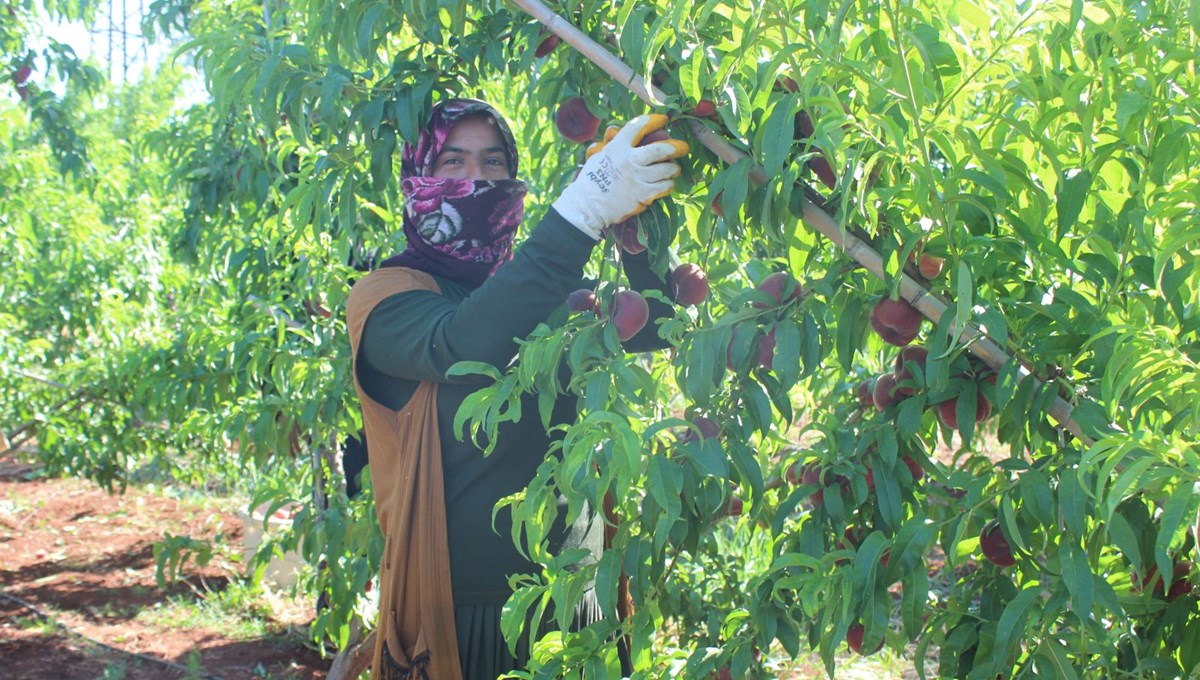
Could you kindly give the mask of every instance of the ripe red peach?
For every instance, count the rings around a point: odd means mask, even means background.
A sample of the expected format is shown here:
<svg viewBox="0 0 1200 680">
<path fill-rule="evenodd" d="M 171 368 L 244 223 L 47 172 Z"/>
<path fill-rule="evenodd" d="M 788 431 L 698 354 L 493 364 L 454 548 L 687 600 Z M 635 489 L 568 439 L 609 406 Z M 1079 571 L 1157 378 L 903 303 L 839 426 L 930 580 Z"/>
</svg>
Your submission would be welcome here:
<svg viewBox="0 0 1200 680">
<path fill-rule="evenodd" d="M 1016 564 L 1011 546 L 1005 537 L 998 523 L 993 521 L 984 527 L 980 536 L 980 546 L 985 558 L 1000 567 L 1009 567 Z"/>
<path fill-rule="evenodd" d="M 922 254 L 919 259 L 918 264 L 918 269 L 921 275 L 928 280 L 932 280 L 938 277 L 941 273 L 944 267 L 945 262 L 943 258 L 938 257 L 926 254 Z"/>
<path fill-rule="evenodd" d="M 764 278 L 757 286 L 757 290 L 770 294 L 775 300 L 775 306 L 780 306 L 798 298 L 801 292 L 798 282 L 787 272 L 776 272 Z M 758 308 L 769 308 L 768 304 L 761 302 L 754 302 L 753 307 Z"/>
<path fill-rule="evenodd" d="M 595 292 L 590 289 L 579 289 L 569 294 L 566 302 L 568 310 L 573 312 L 592 311 L 596 312 L 597 306 L 597 298 Z"/>
<path fill-rule="evenodd" d="M 885 297 L 879 301 L 873 309 L 870 318 L 872 327 L 886 343 L 901 347 L 906 346 L 916 338 L 920 330 L 922 319 L 920 312 L 905 300 L 895 300 Z"/>
<path fill-rule="evenodd" d="M 684 263 L 672 271 L 671 278 L 675 302 L 684 306 L 691 306 L 699 304 L 705 300 L 709 293 L 709 285 L 705 271 L 697 265 L 690 263 Z"/>
<path fill-rule="evenodd" d="M 566 138 L 572 141 L 580 143 L 588 142 L 594 139 L 599 129 L 601 120 L 590 112 L 583 97 L 574 96 L 561 102 L 556 112 L 555 123 L 557 130 Z"/>
<path fill-rule="evenodd" d="M 872 395 L 874 404 L 878 411 L 883 411 L 890 405 L 900 399 L 900 395 L 896 394 L 896 376 L 892 373 L 885 373 L 877 378 L 875 381 Z"/>
<path fill-rule="evenodd" d="M 639 292 L 631 290 L 622 290 L 615 294 L 610 305 L 609 315 L 617 331 L 618 337 L 621 341 L 627 341 L 643 329 L 649 319 L 649 307 L 645 299 Z"/>
</svg>

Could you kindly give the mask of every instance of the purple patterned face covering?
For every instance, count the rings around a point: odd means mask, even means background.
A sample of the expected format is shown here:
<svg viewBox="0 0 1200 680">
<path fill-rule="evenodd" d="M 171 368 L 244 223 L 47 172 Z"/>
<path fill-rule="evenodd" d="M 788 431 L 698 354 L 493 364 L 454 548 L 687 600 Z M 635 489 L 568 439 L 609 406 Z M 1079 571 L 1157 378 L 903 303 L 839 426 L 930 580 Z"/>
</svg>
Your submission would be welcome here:
<svg viewBox="0 0 1200 680">
<path fill-rule="evenodd" d="M 450 99 L 435 104 L 430 122 L 415 144 L 405 143 L 402 152 L 401 187 L 405 202 L 402 222 L 408 245 L 404 251 L 384 262 L 382 266 L 405 266 L 448 278 L 472 287 L 480 285 L 502 264 L 512 258 L 513 237 L 524 216 L 525 183 L 518 180 L 475 180 L 432 176 L 435 163 L 455 123 L 466 117 L 485 114 L 492 119 L 505 145 L 509 177 L 515 177 L 517 169 L 515 142 L 506 122 L 492 107 L 481 101 L 469 99 Z"/>
</svg>

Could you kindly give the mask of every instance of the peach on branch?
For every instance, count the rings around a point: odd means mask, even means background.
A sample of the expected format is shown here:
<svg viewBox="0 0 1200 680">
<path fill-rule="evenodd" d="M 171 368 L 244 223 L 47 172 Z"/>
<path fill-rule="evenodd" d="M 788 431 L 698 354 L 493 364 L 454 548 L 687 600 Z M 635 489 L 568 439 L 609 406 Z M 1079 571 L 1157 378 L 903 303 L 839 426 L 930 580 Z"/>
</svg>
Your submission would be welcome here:
<svg viewBox="0 0 1200 680">
<path fill-rule="evenodd" d="M 773 361 L 775 350 L 776 342 L 774 329 L 773 328 L 759 339 L 757 346 L 757 357 L 759 366 L 771 370 L 773 367 Z"/>
<path fill-rule="evenodd" d="M 719 192 L 714 196 L 713 196 L 710 202 L 710 206 L 714 213 L 720 218 L 724 218 L 724 209 L 721 203 L 721 197 L 723 192 Z"/>
<path fill-rule="evenodd" d="M 866 527 L 862 527 L 853 525 L 848 525 L 843 532 L 843 538 L 836 545 L 837 548 L 843 550 L 857 550 L 858 548 L 870 533 L 870 529 Z"/>
<path fill-rule="evenodd" d="M 849 479 L 842 475 L 834 473 L 822 474 L 822 470 L 817 464 L 813 463 L 804 466 L 801 471 L 801 485 L 813 485 L 819 488 L 809 496 L 814 506 L 824 506 L 826 489 L 839 494 L 843 493 L 849 486 Z"/>
<path fill-rule="evenodd" d="M 944 267 L 945 262 L 943 258 L 938 257 L 927 254 L 922 254 L 918 261 L 918 269 L 921 275 L 928 280 L 932 280 L 938 277 L 941 273 Z"/>
<path fill-rule="evenodd" d="M 701 118 L 712 118 L 716 113 L 716 105 L 711 99 L 701 99 L 694 108 L 693 106 L 689 114 Z"/>
<path fill-rule="evenodd" d="M 690 263 L 684 263 L 672 271 L 671 278 L 675 302 L 684 306 L 693 306 L 699 304 L 705 300 L 709 293 L 709 285 L 705 271 L 697 265 Z"/>
<path fill-rule="evenodd" d="M 920 464 L 915 459 L 908 455 L 904 455 L 902 461 L 909 470 L 914 483 L 919 482 L 924 478 L 924 471 Z"/>
<path fill-rule="evenodd" d="M 1191 583 L 1190 576 L 1193 566 L 1192 562 L 1184 560 L 1174 564 L 1173 570 L 1174 582 L 1167 591 L 1166 598 L 1169 602 L 1173 602 L 1183 596 L 1191 594 L 1193 590 L 1193 584 Z"/>
<path fill-rule="evenodd" d="M 636 146 L 640 147 L 659 142 L 666 141 L 672 139 L 666 131 L 660 129 L 652 131 L 643 136 L 638 142 Z"/>
<path fill-rule="evenodd" d="M 647 301 L 639 292 L 631 290 L 621 290 L 614 295 L 609 309 L 609 315 L 612 322 L 617 331 L 618 337 L 621 341 L 627 341 L 643 329 L 649 319 L 649 309 Z"/>
<path fill-rule="evenodd" d="M 901 347 L 906 346 L 916 338 L 920 330 L 922 319 L 920 312 L 904 299 L 896 300 L 885 297 L 878 302 L 871 312 L 870 320 L 873 328 L 886 343 Z"/>
<path fill-rule="evenodd" d="M 895 375 L 897 384 L 901 385 L 896 389 L 900 395 L 912 395 L 916 390 L 911 386 L 904 386 L 903 383 L 914 379 L 913 367 L 919 367 L 923 375 L 928 355 L 928 350 L 920 346 L 905 346 L 897 356 L 895 362 Z"/>
<path fill-rule="evenodd" d="M 580 289 L 570 293 L 567 298 L 566 304 L 569 311 L 574 312 L 590 311 L 597 312 L 597 297 L 594 291 L 589 289 Z"/>
<path fill-rule="evenodd" d="M 949 399 L 938 404 L 938 417 L 945 426 L 951 429 L 958 429 L 957 410 L 957 399 Z M 991 414 L 991 405 L 980 391 L 977 395 L 975 418 L 977 422 L 987 419 Z"/>
<path fill-rule="evenodd" d="M 808 112 L 802 109 L 794 115 L 794 140 L 801 141 L 807 139 L 813 135 L 815 131 L 815 127 Z"/>
<path fill-rule="evenodd" d="M 1170 587 L 1165 589 L 1165 597 L 1171 603 L 1192 591 L 1192 585 L 1189 579 L 1193 563 L 1186 560 L 1173 563 L 1172 572 L 1172 581 Z M 1155 595 L 1164 597 L 1164 584 L 1156 564 L 1151 564 L 1144 578 L 1133 578 L 1134 589 L 1139 592 L 1148 589 Z"/>
<path fill-rule="evenodd" d="M 914 483 L 921 481 L 924 476 L 924 472 L 919 463 L 910 456 L 906 455 L 902 458 L 902 462 L 909 471 Z M 869 489 L 873 490 L 875 486 L 873 469 L 868 466 L 865 480 Z"/>
<path fill-rule="evenodd" d="M 837 183 L 837 177 L 835 172 L 827 159 L 822 154 L 818 154 L 808 159 L 807 163 L 808 167 L 827 188 L 832 189 L 836 187 Z"/>
<path fill-rule="evenodd" d="M 541 40 L 535 50 L 535 57 L 540 59 L 549 55 L 561 42 L 561 38 L 557 35 L 550 35 Z"/>
<path fill-rule="evenodd" d="M 638 225 L 637 218 L 635 217 L 617 224 L 612 227 L 615 238 L 625 252 L 632 254 L 640 254 L 646 250 L 646 245 L 642 243 Z"/>
<path fill-rule="evenodd" d="M 704 416 L 695 416 L 689 420 L 695 427 L 695 429 L 689 428 L 679 436 L 680 443 L 686 443 L 697 441 L 701 438 L 707 439 L 717 437 L 720 432 L 720 427 L 716 422 Z"/>
<path fill-rule="evenodd" d="M 736 517 L 741 515 L 744 510 L 744 503 L 742 499 L 736 496 L 731 496 L 721 513 L 720 517 Z"/>
<path fill-rule="evenodd" d="M 14 72 L 12 77 L 14 84 L 19 86 L 24 84 L 28 80 L 32 73 L 32 68 L 28 65 L 23 65 Z"/>
<path fill-rule="evenodd" d="M 998 522 L 992 521 L 983 528 L 980 537 L 980 547 L 985 557 L 994 564 L 1001 567 L 1009 567 L 1016 564 L 1011 546 L 1004 535 Z"/>
<path fill-rule="evenodd" d="M 875 379 L 864 379 L 858 384 L 856 393 L 859 404 L 865 406 L 869 406 L 874 404 L 874 399 L 873 395 Z"/>
<path fill-rule="evenodd" d="M 555 116 L 555 125 L 560 134 L 571 141 L 582 143 L 593 140 L 598 132 L 601 120 L 589 111 L 585 100 L 581 97 L 575 96 L 567 99 L 560 103 Z"/>
<path fill-rule="evenodd" d="M 854 653 L 864 655 L 871 655 L 880 651 L 884 643 L 882 639 L 874 649 L 863 651 L 862 646 L 865 633 L 865 627 L 857 623 L 851 625 L 847 632 L 847 644 Z"/>
<path fill-rule="evenodd" d="M 770 294 L 775 300 L 775 306 L 780 306 L 800 297 L 801 292 L 799 283 L 787 272 L 777 272 L 768 276 L 757 286 L 757 290 Z M 768 304 L 761 302 L 753 302 L 753 307 L 762 309 L 769 308 Z"/>
<path fill-rule="evenodd" d="M 877 378 L 874 382 L 872 397 L 873 403 L 878 411 L 883 411 L 889 406 L 899 400 L 901 395 L 896 392 L 896 376 L 892 373 L 885 373 Z"/>
<path fill-rule="evenodd" d="M 795 485 L 799 485 L 803 483 L 803 478 L 805 466 L 798 462 L 789 466 L 785 472 L 784 475 L 785 480 L 790 484 Z"/>
</svg>

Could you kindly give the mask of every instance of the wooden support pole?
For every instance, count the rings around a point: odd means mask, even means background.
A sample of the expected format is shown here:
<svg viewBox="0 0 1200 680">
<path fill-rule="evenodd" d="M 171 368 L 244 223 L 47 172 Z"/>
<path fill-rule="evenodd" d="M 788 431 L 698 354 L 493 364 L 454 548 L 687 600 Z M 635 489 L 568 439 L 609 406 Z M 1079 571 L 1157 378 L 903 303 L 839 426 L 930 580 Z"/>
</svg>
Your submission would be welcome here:
<svg viewBox="0 0 1200 680">
<path fill-rule="evenodd" d="M 652 84 L 648 84 L 621 60 L 538 0 L 512 0 L 513 4 L 536 19 L 645 102 L 653 106 L 659 105 L 667 96 Z M 882 257 L 867 243 L 842 229 L 834 219 L 806 198 L 800 219 L 806 226 L 828 238 L 848 255 L 879 279 L 886 280 Z M 920 283 L 900 271 L 900 296 L 936 325 L 948 309 L 947 305 L 927 290 Z M 994 370 L 1000 371 L 1012 358 L 974 324 L 966 324 L 958 340 Z M 699 142 L 727 163 L 732 164 L 748 156 L 698 121 L 688 120 L 691 131 Z M 1088 446 L 1094 443 L 1072 417 L 1073 407 L 1057 395 L 1047 411 L 1058 424 Z M 754 166 L 749 178 L 760 186 L 770 180 L 762 166 Z M 1036 388 L 1043 384 L 1023 365 L 1020 369 L 1020 377 L 1034 380 Z"/>
</svg>

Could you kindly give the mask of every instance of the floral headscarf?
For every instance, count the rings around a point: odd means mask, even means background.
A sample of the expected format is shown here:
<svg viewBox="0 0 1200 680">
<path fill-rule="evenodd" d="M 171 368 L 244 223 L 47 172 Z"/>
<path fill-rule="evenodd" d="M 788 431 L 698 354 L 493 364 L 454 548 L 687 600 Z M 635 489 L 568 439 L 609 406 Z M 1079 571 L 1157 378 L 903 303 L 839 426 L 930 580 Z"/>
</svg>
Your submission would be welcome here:
<svg viewBox="0 0 1200 680">
<path fill-rule="evenodd" d="M 406 250 L 385 261 L 382 266 L 405 266 L 448 278 L 472 287 L 480 285 L 502 264 L 512 258 L 513 237 L 524 216 L 525 183 L 518 180 L 478 180 L 432 177 L 434 165 L 454 125 L 464 117 L 485 114 L 493 120 L 505 146 L 510 178 L 517 175 L 517 158 L 515 141 L 506 122 L 495 109 L 482 101 L 471 99 L 448 99 L 435 104 L 429 123 L 414 144 L 405 142 L 401 157 L 401 187 L 404 198 L 403 227 L 407 242 Z"/>
</svg>

